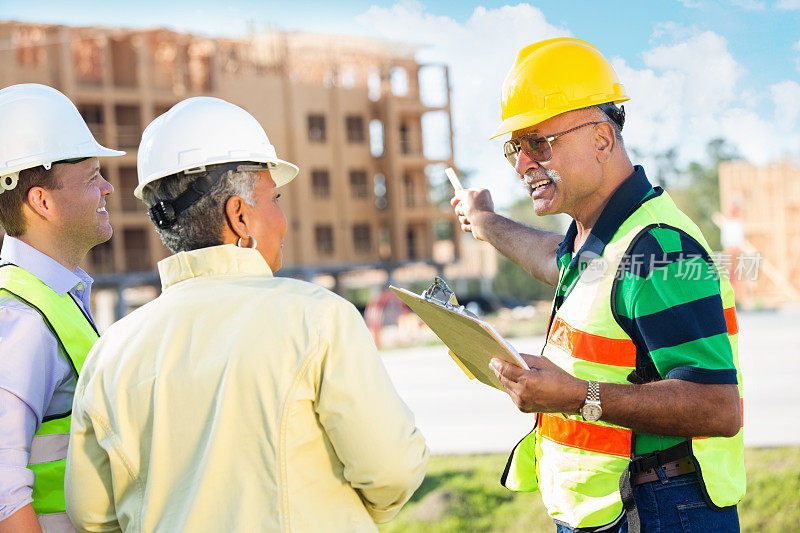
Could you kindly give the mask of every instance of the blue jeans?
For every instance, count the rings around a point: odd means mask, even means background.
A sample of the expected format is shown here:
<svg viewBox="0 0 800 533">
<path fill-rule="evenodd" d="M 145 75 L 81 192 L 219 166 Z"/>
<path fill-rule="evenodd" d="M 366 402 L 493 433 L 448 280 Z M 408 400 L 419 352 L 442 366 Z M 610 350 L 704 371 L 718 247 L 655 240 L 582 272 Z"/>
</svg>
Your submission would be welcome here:
<svg viewBox="0 0 800 533">
<path fill-rule="evenodd" d="M 657 471 L 662 479 L 634 487 L 634 496 L 643 533 L 702 532 L 727 533 L 740 531 L 736 506 L 720 513 L 708 507 L 703 498 L 700 487 L 700 482 L 695 472 L 670 478 L 663 475 L 663 468 L 658 467 Z M 623 518 L 618 527 L 608 531 L 610 533 L 627 533 L 628 529 L 627 519 Z M 561 525 L 557 525 L 557 533 L 573 533 L 574 529 Z"/>
</svg>

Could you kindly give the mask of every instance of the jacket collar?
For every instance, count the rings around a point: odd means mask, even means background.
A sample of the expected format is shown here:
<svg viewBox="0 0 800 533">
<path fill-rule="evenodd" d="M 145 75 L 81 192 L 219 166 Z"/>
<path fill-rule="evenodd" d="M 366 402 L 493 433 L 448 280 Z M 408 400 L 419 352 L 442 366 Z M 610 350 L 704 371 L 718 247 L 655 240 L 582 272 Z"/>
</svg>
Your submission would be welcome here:
<svg viewBox="0 0 800 533">
<path fill-rule="evenodd" d="M 180 282 L 193 278 L 232 275 L 253 275 L 272 276 L 272 271 L 262 256 L 257 250 L 248 248 L 240 248 L 232 244 L 227 244 L 198 249 L 186 252 L 180 252 L 162 260 L 158 264 L 158 269 L 162 284 L 162 291 Z"/>
<path fill-rule="evenodd" d="M 614 192 L 604 208 L 582 247 L 571 259 L 569 268 L 573 268 L 585 253 L 590 253 L 589 258 L 601 256 L 605 248 L 621 225 L 639 206 L 644 198 L 654 189 L 646 176 L 642 166 L 634 166 L 634 171 Z M 575 239 L 577 235 L 577 227 L 574 219 L 566 233 L 564 240 L 560 243 L 557 253 L 557 259 L 561 262 L 562 257 L 573 251 Z"/>
</svg>

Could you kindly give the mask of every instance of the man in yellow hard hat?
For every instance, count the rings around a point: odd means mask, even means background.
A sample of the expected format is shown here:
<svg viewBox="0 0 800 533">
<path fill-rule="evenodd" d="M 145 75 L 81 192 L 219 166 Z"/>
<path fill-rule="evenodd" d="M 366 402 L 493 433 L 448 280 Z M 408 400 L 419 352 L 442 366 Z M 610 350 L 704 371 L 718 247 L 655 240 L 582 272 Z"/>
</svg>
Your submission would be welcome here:
<svg viewBox="0 0 800 533">
<path fill-rule="evenodd" d="M 632 166 L 621 137 L 625 114 L 619 103 L 629 100 L 611 65 L 594 46 L 576 39 L 560 38 L 536 43 L 521 49 L 502 89 L 502 122 L 495 135 L 511 134 L 503 153 L 517 172 L 538 216 L 565 212 L 574 219 L 565 236 L 526 227 L 495 213 L 489 192 L 483 188 L 458 191 L 451 202 L 464 230 L 491 244 L 538 279 L 557 288 L 542 355 L 524 355 L 530 371 L 494 359 L 490 365 L 520 410 L 534 414 L 534 431 L 522 439 L 511 454 L 501 482 L 512 490 L 539 491 L 559 531 L 674 531 L 686 525 L 697 531 L 738 531 L 737 505 L 745 491 L 736 314 L 730 282 L 718 272 L 709 247 L 696 225 L 677 208 L 663 188 L 651 186 L 641 166 Z"/>
</svg>

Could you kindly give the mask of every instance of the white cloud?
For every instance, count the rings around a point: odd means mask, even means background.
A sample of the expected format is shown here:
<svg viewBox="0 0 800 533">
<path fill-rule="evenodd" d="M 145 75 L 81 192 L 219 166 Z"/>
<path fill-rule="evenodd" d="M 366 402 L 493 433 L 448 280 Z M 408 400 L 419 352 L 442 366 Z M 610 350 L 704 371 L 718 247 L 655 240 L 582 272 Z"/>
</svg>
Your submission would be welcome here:
<svg viewBox="0 0 800 533">
<path fill-rule="evenodd" d="M 703 109 L 713 112 L 735 100 L 735 87 L 743 71 L 728 50 L 727 41 L 722 37 L 710 31 L 697 34 L 685 41 L 666 46 L 659 46 L 642 54 L 646 66 L 665 75 L 681 94 L 677 96 L 692 108 Z"/>
<path fill-rule="evenodd" d="M 704 9 L 715 3 L 725 5 L 727 4 L 732 6 L 741 8 L 749 11 L 758 10 L 763 10 L 766 8 L 766 4 L 765 0 L 729 0 L 725 1 L 719 0 L 679 0 L 683 6 L 692 9 Z M 796 0 L 781 0 L 787 2 L 798 1 Z"/>
<path fill-rule="evenodd" d="M 735 6 L 740 7 L 746 10 L 751 11 L 764 10 L 766 7 L 766 2 L 761 0 L 731 0 L 731 4 Z"/>
<path fill-rule="evenodd" d="M 790 130 L 800 116 L 800 84 L 792 80 L 786 80 L 770 87 L 771 94 L 775 107 L 775 123 Z"/>
<path fill-rule="evenodd" d="M 788 10 L 796 10 L 800 9 L 800 0 L 780 0 L 775 4 L 775 8 L 779 9 Z"/>
<path fill-rule="evenodd" d="M 626 145 L 640 155 L 634 158 L 654 174 L 655 156 L 673 148 L 677 150 L 679 167 L 691 161 L 705 161 L 707 142 L 718 137 L 725 137 L 742 156 L 756 163 L 765 163 L 792 153 L 800 155 L 800 83 L 786 80 L 769 88 L 758 87 L 730 51 L 728 41 L 717 33 L 666 23 L 657 26 L 653 38 L 656 44 L 640 52 L 643 67 L 636 66 L 633 58 L 610 58 L 631 99 L 626 105 L 628 118 L 625 128 Z M 501 156 L 502 140 L 487 141 L 499 120 L 499 96 L 501 84 L 519 48 L 538 40 L 571 34 L 568 29 L 550 24 L 539 9 L 526 4 L 495 9 L 477 8 L 465 22 L 460 23 L 448 17 L 430 15 L 419 2 L 404 2 L 389 8 L 373 7 L 359 18 L 359 22 L 373 33 L 390 39 L 428 44 L 417 54 L 420 61 L 443 62 L 451 66 L 452 101 L 457 165 L 475 170 L 474 185 L 490 187 L 499 205 L 506 205 L 521 196 L 511 168 Z"/>
<path fill-rule="evenodd" d="M 645 160 L 651 160 L 653 154 L 674 147 L 678 149 L 680 163 L 705 159 L 707 142 L 716 137 L 723 137 L 733 145 L 741 156 L 757 164 L 765 163 L 797 149 L 798 136 L 793 126 L 798 116 L 793 107 L 798 87 L 795 82 L 784 82 L 773 87 L 771 99 L 741 85 L 747 74 L 732 55 L 724 38 L 713 32 L 696 32 L 687 38 L 685 28 L 675 28 L 680 38 L 670 44 L 657 46 L 641 53 L 646 69 L 634 69 L 621 59 L 614 60 L 615 69 L 631 95 L 629 119 L 626 128 L 626 143 L 644 155 Z M 781 113 L 782 121 L 775 122 L 761 111 L 768 104 L 775 105 L 776 113 Z"/>
<path fill-rule="evenodd" d="M 622 58 L 614 61 L 615 69 L 631 95 L 626 133 L 627 145 L 644 154 L 658 153 L 673 147 L 679 148 L 681 157 L 690 160 L 704 158 L 706 142 L 714 135 L 719 114 L 736 101 L 735 87 L 743 72 L 728 51 L 726 40 L 711 32 L 703 32 L 681 42 L 654 48 L 642 54 L 646 69 L 633 69 Z"/>
<path fill-rule="evenodd" d="M 654 28 L 651 34 L 651 41 L 655 41 L 659 39 L 668 38 L 675 42 L 682 40 L 688 39 L 700 32 L 697 26 L 688 26 L 671 21 L 666 22 L 658 22 L 654 24 Z"/>
<path fill-rule="evenodd" d="M 539 8 L 524 4 L 493 9 L 478 7 L 465 22 L 460 23 L 449 17 L 432 15 L 418 2 L 402 2 L 388 8 L 373 6 L 356 20 L 361 24 L 384 38 L 428 45 L 416 54 L 420 62 L 443 62 L 450 65 L 452 109 L 456 145 L 455 161 L 460 166 L 475 171 L 474 185 L 492 186 L 499 204 L 508 204 L 517 194 L 514 188 L 518 182 L 511 168 L 502 156 L 502 140 L 488 141 L 500 120 L 500 89 L 505 76 L 512 65 L 519 49 L 533 42 L 559 36 L 570 36 L 569 31 L 548 23 Z"/>
<path fill-rule="evenodd" d="M 800 52 L 800 40 L 793 45 L 793 50 Z M 798 55 L 795 59 L 798 71 L 800 71 L 800 55 Z"/>
</svg>

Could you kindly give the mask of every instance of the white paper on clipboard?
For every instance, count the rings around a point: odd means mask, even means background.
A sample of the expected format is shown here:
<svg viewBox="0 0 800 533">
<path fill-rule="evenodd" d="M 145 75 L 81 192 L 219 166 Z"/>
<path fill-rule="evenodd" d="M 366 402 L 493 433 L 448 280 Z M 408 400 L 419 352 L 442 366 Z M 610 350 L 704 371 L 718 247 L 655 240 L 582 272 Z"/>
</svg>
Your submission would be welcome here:
<svg viewBox="0 0 800 533">
<path fill-rule="evenodd" d="M 524 369 L 530 369 L 513 346 L 496 332 L 493 326 L 481 320 L 459 306 L 444 298 L 437 299 L 431 293 L 437 282 L 445 283 L 438 278 L 430 289 L 419 295 L 405 289 L 390 285 L 390 289 L 419 316 L 448 347 L 453 357 L 468 377 L 477 379 L 485 384 L 504 391 L 502 386 L 489 365 L 492 358 L 496 357 Z"/>
</svg>

